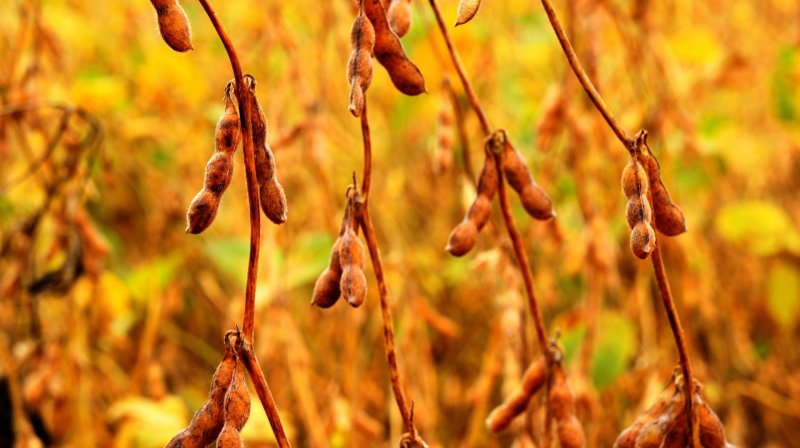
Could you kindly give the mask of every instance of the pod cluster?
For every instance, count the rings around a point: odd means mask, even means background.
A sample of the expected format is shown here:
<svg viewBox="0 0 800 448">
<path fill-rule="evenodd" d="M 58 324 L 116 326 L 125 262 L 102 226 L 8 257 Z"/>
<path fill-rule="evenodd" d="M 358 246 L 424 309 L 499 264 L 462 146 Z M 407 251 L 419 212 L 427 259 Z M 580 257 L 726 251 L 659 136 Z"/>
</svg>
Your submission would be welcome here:
<svg viewBox="0 0 800 448">
<path fill-rule="evenodd" d="M 349 110 L 356 118 L 362 114 L 364 107 L 364 95 L 371 83 L 373 71 L 372 54 L 375 44 L 375 31 L 373 25 L 365 15 L 363 2 L 351 29 L 351 42 L 352 52 L 348 63 L 347 78 L 350 85 L 350 101 Z"/>
<path fill-rule="evenodd" d="M 170 440 L 165 448 L 203 448 L 217 440 L 227 420 L 226 401 L 228 392 L 231 387 L 234 376 L 241 370 L 234 349 L 226 337 L 226 351 L 212 378 L 211 385 L 207 401 L 195 414 L 187 427 Z"/>
<path fill-rule="evenodd" d="M 358 223 L 355 214 L 355 201 L 350 197 L 346 208 L 339 235 L 332 248 L 329 264 L 316 281 L 312 297 L 311 304 L 321 308 L 330 308 L 342 297 L 353 307 L 358 307 L 362 305 L 366 297 L 367 289 L 367 282 L 364 269 L 365 250 L 356 232 Z"/>
<path fill-rule="evenodd" d="M 646 171 L 636 156 L 632 154 L 631 158 L 623 171 L 621 182 L 623 192 L 628 199 L 626 213 L 626 219 L 629 226 L 632 230 L 630 236 L 630 246 L 632 251 L 638 258 L 645 259 L 655 249 L 656 239 L 654 230 L 651 225 L 652 219 L 652 210 L 648 198 L 649 181 Z"/>
<path fill-rule="evenodd" d="M 177 0 L 151 0 L 151 3 L 155 9 L 157 15 L 159 30 L 163 39 L 169 47 L 178 52 L 185 52 L 193 49 L 191 35 L 191 30 L 189 22 L 185 12 Z"/>
<path fill-rule="evenodd" d="M 187 233 L 198 234 L 207 229 L 215 219 L 222 195 L 229 186 L 233 175 L 233 156 L 240 140 L 241 130 L 239 116 L 231 96 L 232 83 L 229 83 L 225 91 L 225 110 L 216 127 L 215 134 L 215 151 L 206 166 L 203 188 L 197 194 L 192 201 L 187 212 Z"/>
<path fill-rule="evenodd" d="M 535 219 L 540 220 L 548 220 L 556 216 L 551 199 L 544 191 L 533 179 L 527 163 L 520 153 L 513 147 L 508 139 L 502 138 L 505 142 L 504 147 L 504 174 L 508 183 L 517 193 L 524 208 L 529 215 Z"/>
<path fill-rule="evenodd" d="M 251 119 L 251 126 L 255 157 L 256 178 L 259 185 L 259 199 L 262 210 L 267 218 L 275 224 L 283 224 L 287 218 L 287 202 L 284 189 L 277 179 L 275 157 L 267 141 L 267 124 L 265 114 L 256 96 L 256 79 L 250 74 L 244 76 L 245 85 L 248 90 L 247 105 Z"/>
<path fill-rule="evenodd" d="M 619 436 L 614 444 L 614 448 L 682 448 L 693 445 L 689 439 L 688 422 L 689 417 L 686 411 L 684 387 L 686 386 L 681 375 L 676 375 L 671 385 L 662 392 L 654 405 L 637 418 L 632 425 L 624 430 Z M 702 399 L 700 386 L 696 382 L 693 397 L 693 407 L 699 421 L 696 427 L 700 445 L 704 448 L 724 448 L 728 446 L 725 439 L 723 427 L 718 417 Z"/>
</svg>

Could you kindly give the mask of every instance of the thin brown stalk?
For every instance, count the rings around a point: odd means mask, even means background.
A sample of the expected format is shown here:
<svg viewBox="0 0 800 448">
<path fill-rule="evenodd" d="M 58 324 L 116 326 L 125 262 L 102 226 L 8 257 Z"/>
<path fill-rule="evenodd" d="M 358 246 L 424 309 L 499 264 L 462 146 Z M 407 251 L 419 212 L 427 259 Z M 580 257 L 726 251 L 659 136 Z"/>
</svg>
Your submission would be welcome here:
<svg viewBox="0 0 800 448">
<path fill-rule="evenodd" d="M 384 347 L 390 374 L 390 380 L 394 396 L 408 435 L 415 441 L 419 438 L 413 422 L 413 409 L 406 397 L 398 365 L 391 306 L 389 302 L 389 291 L 386 283 L 376 235 L 367 203 L 371 182 L 372 160 L 372 153 L 370 131 L 365 96 L 365 103 L 361 118 L 361 126 L 364 149 L 364 167 L 361 192 L 357 197 L 356 206 L 356 216 L 365 238 L 378 285 L 383 324 Z"/>
<path fill-rule="evenodd" d="M 689 440 L 691 440 L 692 446 L 697 446 L 696 441 L 696 419 L 693 410 L 693 400 L 694 384 L 690 362 L 684 334 L 672 294 L 658 243 L 651 255 L 651 258 L 655 273 L 657 283 L 660 294 L 675 341 L 679 356 L 681 369 L 684 379 L 684 389 L 686 412 L 690 417 L 690 425 Z"/>
<path fill-rule="evenodd" d="M 243 325 L 243 347 L 240 351 L 252 381 L 269 421 L 279 446 L 282 448 L 291 446 L 283 428 L 277 407 L 261 368 L 253 350 L 255 310 L 255 299 L 260 242 L 260 215 L 258 189 L 255 170 L 255 152 L 251 129 L 251 119 L 247 101 L 248 89 L 244 88 L 243 74 L 238 56 L 230 38 L 221 23 L 214 9 L 207 0 L 198 0 L 212 23 L 228 55 L 233 72 L 240 115 L 249 209 L 250 227 L 251 233 Z"/>
<path fill-rule="evenodd" d="M 618 122 L 593 84 L 583 67 L 576 53 L 563 28 L 550 0 L 541 0 L 543 6 L 557 38 L 574 73 L 596 107 L 617 137 L 623 144 L 626 148 L 630 148 L 633 142 L 625 131 Z"/>
<path fill-rule="evenodd" d="M 505 183 L 503 148 L 492 148 L 493 156 L 497 162 L 498 180 L 498 194 L 503 220 L 511 240 L 518 266 L 522 274 L 529 306 L 541 351 L 546 357 L 549 352 L 547 339 L 541 311 L 535 295 L 533 283 L 533 278 L 523 240 L 518 230 L 513 217 Z"/>
<path fill-rule="evenodd" d="M 487 117 L 482 107 L 479 99 L 466 73 L 466 70 L 460 57 L 452 42 L 442 15 L 436 0 L 429 0 L 443 38 L 445 42 L 453 63 L 467 95 L 468 99 L 478 118 L 485 135 L 489 135 L 492 130 Z"/>
</svg>

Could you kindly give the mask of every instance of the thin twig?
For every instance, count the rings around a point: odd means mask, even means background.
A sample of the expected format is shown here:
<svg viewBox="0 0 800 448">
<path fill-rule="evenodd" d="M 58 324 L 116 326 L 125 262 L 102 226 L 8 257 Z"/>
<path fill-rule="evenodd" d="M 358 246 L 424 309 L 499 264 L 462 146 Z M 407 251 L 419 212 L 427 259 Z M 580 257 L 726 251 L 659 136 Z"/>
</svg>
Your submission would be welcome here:
<svg viewBox="0 0 800 448">
<path fill-rule="evenodd" d="M 625 130 L 621 127 L 593 84 L 589 77 L 583 68 L 573 47 L 565 33 L 550 0 L 541 0 L 543 6 L 558 40 L 573 71 L 597 109 L 602 115 L 617 137 L 628 150 L 633 143 Z"/>
<path fill-rule="evenodd" d="M 522 237 L 517 228 L 513 217 L 505 183 L 504 166 L 505 160 L 504 155 L 505 135 L 501 130 L 502 144 L 489 144 L 492 146 L 490 150 L 497 163 L 498 179 L 498 194 L 503 220 L 511 240 L 518 266 L 522 274 L 529 306 L 541 351 L 546 357 L 549 352 L 548 344 L 541 311 L 534 292 L 533 278 Z M 493 135 L 487 142 L 496 139 Z"/>
<path fill-rule="evenodd" d="M 233 71 L 241 123 L 248 198 L 251 236 L 246 289 L 243 329 L 243 348 L 241 352 L 254 387 L 264 408 L 279 446 L 282 448 L 291 446 L 283 428 L 277 408 L 266 380 L 253 350 L 255 310 L 255 299 L 260 242 L 260 213 L 255 168 L 255 152 L 252 134 L 250 111 L 247 106 L 249 91 L 244 85 L 243 74 L 237 53 L 229 37 L 208 0 L 198 0 L 208 16 L 227 52 Z"/>
<path fill-rule="evenodd" d="M 480 101 L 466 73 L 466 70 L 457 51 L 454 47 L 436 0 L 429 0 L 436 19 L 454 65 L 467 95 L 467 97 L 479 120 L 483 131 L 485 135 L 489 135 L 492 130 L 487 117 L 480 103 Z"/>
</svg>

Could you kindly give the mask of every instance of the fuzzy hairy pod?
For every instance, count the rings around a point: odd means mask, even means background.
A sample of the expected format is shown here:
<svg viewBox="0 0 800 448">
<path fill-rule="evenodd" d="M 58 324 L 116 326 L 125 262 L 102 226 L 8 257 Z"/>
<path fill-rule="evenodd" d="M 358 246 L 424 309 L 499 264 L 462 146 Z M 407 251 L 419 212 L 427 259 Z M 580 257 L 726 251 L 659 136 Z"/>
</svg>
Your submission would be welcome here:
<svg viewBox="0 0 800 448">
<path fill-rule="evenodd" d="M 635 195 L 638 196 L 646 196 L 648 189 L 647 173 L 642 165 L 635 157 L 631 157 L 631 158 L 623 171 L 621 182 L 623 192 L 626 198 L 629 198 Z"/>
<path fill-rule="evenodd" d="M 276 224 L 283 224 L 287 219 L 287 209 L 288 211 L 286 196 L 283 188 L 276 178 L 273 176 L 260 185 L 259 193 L 261 206 L 264 213 L 270 221 Z"/>
<path fill-rule="evenodd" d="M 416 96 L 426 91 L 424 78 L 418 67 L 408 58 L 398 36 L 392 30 L 388 22 L 384 8 L 380 0 L 363 0 L 364 11 L 375 29 L 375 39 L 374 54 L 379 63 L 385 68 L 396 88 L 401 92 L 410 96 Z"/>
<path fill-rule="evenodd" d="M 342 242 L 339 248 L 339 260 L 341 264 L 342 270 L 340 285 L 341 294 L 350 305 L 354 307 L 360 306 L 364 301 L 366 297 L 367 287 L 367 282 L 366 277 L 363 271 L 364 259 L 364 248 L 355 231 L 350 225 L 347 225 L 342 236 Z"/>
<path fill-rule="evenodd" d="M 231 425 L 226 423 L 223 428 L 218 437 L 216 441 L 216 448 L 243 448 L 244 446 L 241 436 L 240 431 Z"/>
<path fill-rule="evenodd" d="M 473 19 L 477 13 L 479 9 L 481 4 L 481 0 L 460 0 L 459 2 L 456 22 L 455 23 L 455 27 L 466 23 Z"/>
<path fill-rule="evenodd" d="M 651 222 L 652 218 L 652 209 L 646 196 L 635 196 L 630 197 L 627 203 L 626 214 L 626 219 L 629 226 L 631 229 L 641 222 Z"/>
<path fill-rule="evenodd" d="M 526 369 L 521 383 L 503 403 L 492 411 L 486 420 L 487 427 L 493 432 L 497 433 L 503 431 L 509 427 L 515 417 L 523 413 L 527 407 L 532 397 L 545 383 L 547 379 L 547 368 L 546 361 L 542 356 Z"/>
<path fill-rule="evenodd" d="M 357 16 L 351 29 L 351 42 L 352 52 L 348 63 L 347 78 L 351 88 L 349 111 L 358 118 L 364 110 L 364 95 L 371 83 L 373 72 L 372 54 L 375 46 L 375 31 L 373 26 L 361 10 Z"/>
<path fill-rule="evenodd" d="M 166 446 L 166 448 L 204 448 L 216 439 L 224 424 L 224 404 L 226 394 L 232 382 L 236 365 L 235 356 L 231 347 L 226 345 L 226 353 L 217 368 L 212 378 L 208 401 L 195 413 L 188 427 L 175 436 Z"/>
<path fill-rule="evenodd" d="M 241 127 L 239 115 L 232 99 L 230 95 L 226 93 L 225 98 L 225 111 L 216 126 L 215 133 L 215 146 L 217 151 L 229 153 L 235 152 L 241 137 Z"/>
<path fill-rule="evenodd" d="M 399 37 L 405 36 L 410 28 L 411 24 L 411 0 L 391 0 L 391 1 L 387 10 L 387 19 L 392 30 Z"/>
<path fill-rule="evenodd" d="M 224 193 L 230 184 L 233 176 L 233 161 L 230 153 L 216 151 L 212 156 L 206 166 L 204 182 L 204 188 L 218 195 Z"/>
<path fill-rule="evenodd" d="M 498 174 L 495 159 L 488 152 L 485 162 L 477 187 L 478 194 L 467 213 L 463 221 L 454 228 L 449 237 L 445 250 L 453 256 L 463 256 L 473 249 L 477 241 L 478 234 L 488 221 L 491 213 L 491 200 L 497 189 Z"/>
<path fill-rule="evenodd" d="M 644 163 L 649 179 L 653 202 L 652 206 L 655 217 L 655 224 L 658 231 L 667 236 L 678 236 L 686 231 L 685 217 L 681 209 L 673 203 L 665 186 L 661 178 L 660 167 L 658 160 L 651 153 L 645 159 Z"/>
<path fill-rule="evenodd" d="M 640 222 L 633 227 L 630 236 L 630 246 L 633 253 L 640 259 L 646 259 L 655 248 L 656 242 L 655 232 L 649 222 Z"/>
<path fill-rule="evenodd" d="M 529 215 L 535 219 L 542 220 L 547 220 L 553 218 L 555 214 L 552 201 L 533 179 L 527 163 L 521 154 L 506 139 L 504 150 L 504 173 L 508 183 L 519 195 L 524 208 Z"/>
<path fill-rule="evenodd" d="M 330 308 L 337 302 L 341 294 L 340 281 L 343 271 L 339 254 L 339 250 L 342 245 L 342 238 L 338 237 L 332 248 L 328 267 L 322 273 L 316 281 L 312 296 L 311 305 L 321 308 Z"/>
<path fill-rule="evenodd" d="M 248 390 L 244 368 L 240 362 L 236 362 L 234 368 L 233 377 L 225 394 L 224 401 L 224 420 L 226 425 L 230 425 L 239 431 L 243 428 L 250 416 L 250 395 Z"/>
<path fill-rule="evenodd" d="M 195 196 L 189 207 L 187 214 L 187 224 L 186 233 L 195 234 L 199 234 L 208 228 L 215 218 L 219 207 L 220 198 L 218 194 L 204 188 Z"/>
<path fill-rule="evenodd" d="M 185 12 L 177 0 L 151 0 L 151 3 L 155 8 L 158 20 L 159 29 L 163 39 L 167 43 L 169 47 L 178 52 L 185 52 L 193 49 L 191 34 L 191 28 Z"/>
</svg>

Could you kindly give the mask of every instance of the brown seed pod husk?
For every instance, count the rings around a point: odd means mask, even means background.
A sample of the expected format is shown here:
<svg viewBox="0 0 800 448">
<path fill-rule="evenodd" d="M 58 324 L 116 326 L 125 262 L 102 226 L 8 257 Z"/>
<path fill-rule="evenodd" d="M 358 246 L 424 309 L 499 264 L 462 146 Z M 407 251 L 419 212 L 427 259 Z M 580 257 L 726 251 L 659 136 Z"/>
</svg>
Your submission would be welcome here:
<svg viewBox="0 0 800 448">
<path fill-rule="evenodd" d="M 524 208 L 529 215 L 535 219 L 542 220 L 548 220 L 555 216 L 552 200 L 549 197 L 538 185 L 533 179 L 527 163 L 520 153 L 510 143 L 506 138 L 504 149 L 504 173 L 508 183 L 519 195 Z"/>
<path fill-rule="evenodd" d="M 216 125 L 215 134 L 215 144 L 216 150 L 228 153 L 234 153 L 240 140 L 241 132 L 240 118 L 230 94 L 226 91 L 225 100 L 225 110 L 222 116 Z"/>
<path fill-rule="evenodd" d="M 191 28 L 185 12 L 177 0 L 151 0 L 152 5 L 154 6 L 157 14 L 159 29 L 163 39 L 172 49 L 178 52 L 185 52 L 193 49 L 191 34 Z"/>
<path fill-rule="evenodd" d="M 341 295 L 340 283 L 341 273 L 336 273 L 328 266 L 322 273 L 317 280 L 314 287 L 312 298 L 311 305 L 316 306 L 323 309 L 332 307 L 338 300 Z"/>
<path fill-rule="evenodd" d="M 235 364 L 233 377 L 224 398 L 224 420 L 226 425 L 230 425 L 239 431 L 243 428 L 250 416 L 250 396 L 247 385 L 244 367 L 240 362 L 236 362 Z"/>
<path fill-rule="evenodd" d="M 367 289 L 367 279 L 362 269 L 354 265 L 344 267 L 341 277 L 340 284 L 341 295 L 352 307 L 356 308 L 362 305 L 366 297 Z"/>
<path fill-rule="evenodd" d="M 661 178 L 659 161 L 651 154 L 646 156 L 644 162 L 649 178 L 653 202 L 652 206 L 655 217 L 655 224 L 658 231 L 667 236 L 676 236 L 686 232 L 685 218 L 680 208 L 672 202 L 668 192 Z"/>
<path fill-rule="evenodd" d="M 244 446 L 241 436 L 240 431 L 236 429 L 233 425 L 226 423 L 219 435 L 216 441 L 216 448 L 243 448 Z"/>
<path fill-rule="evenodd" d="M 390 27 L 395 34 L 399 37 L 405 36 L 410 28 L 411 22 L 411 0 L 391 0 L 390 4 L 387 10 L 387 17 Z"/>
<path fill-rule="evenodd" d="M 631 229 L 637 224 L 641 222 L 651 222 L 652 216 L 652 210 L 646 196 L 638 196 L 634 195 L 628 199 L 626 213 L 626 219 L 628 224 Z"/>
<path fill-rule="evenodd" d="M 630 246 L 633 253 L 640 259 L 646 259 L 655 248 L 656 242 L 655 232 L 649 222 L 640 222 L 634 226 L 631 232 L 630 239 Z"/>
<path fill-rule="evenodd" d="M 339 249 L 339 260 L 343 269 L 345 269 L 350 266 L 358 267 L 363 269 L 364 261 L 364 248 L 355 231 L 350 225 L 347 225 L 342 236 L 342 243 Z"/>
<path fill-rule="evenodd" d="M 398 37 L 392 30 L 389 25 L 384 8 L 379 0 L 363 0 L 364 11 L 374 27 L 376 37 L 375 41 L 374 52 L 375 57 L 387 71 L 395 87 L 401 92 L 410 96 L 416 96 L 426 91 L 424 78 L 418 67 L 408 58 Z"/>
<path fill-rule="evenodd" d="M 647 194 L 648 190 L 648 185 L 647 174 L 644 168 L 635 157 L 632 157 L 626 166 L 623 171 L 621 182 L 623 192 L 626 198 L 629 198 L 633 196 L 642 196 Z"/>
<path fill-rule="evenodd" d="M 375 44 L 375 30 L 361 9 L 354 22 L 351 31 L 351 41 L 352 51 L 348 65 L 347 78 L 351 88 L 349 110 L 354 116 L 359 117 L 363 111 L 364 105 L 364 95 L 371 83 L 373 71 L 372 55 Z"/>
<path fill-rule="evenodd" d="M 187 224 L 186 233 L 195 234 L 199 234 L 208 228 L 214 220 L 218 210 L 220 200 L 218 195 L 206 189 L 202 189 L 195 197 L 191 203 L 187 215 Z"/>
<path fill-rule="evenodd" d="M 556 422 L 557 428 L 557 433 L 561 448 L 582 448 L 586 446 L 585 436 L 579 420 L 573 415 L 565 419 L 559 420 Z"/>
<path fill-rule="evenodd" d="M 204 188 L 220 196 L 229 186 L 233 175 L 233 162 L 231 153 L 221 152 L 217 151 L 212 156 L 206 166 L 204 184 Z"/>
<path fill-rule="evenodd" d="M 490 200 L 493 198 L 497 190 L 498 185 L 498 174 L 496 162 L 492 154 L 485 149 L 486 157 L 482 171 L 479 178 L 477 189 L 478 195 L 484 196 Z"/>
<path fill-rule="evenodd" d="M 217 368 L 212 378 L 208 401 L 194 415 L 188 427 L 178 434 L 167 444 L 165 448 L 204 448 L 209 444 L 214 442 L 223 426 L 224 422 L 224 401 L 226 393 L 231 384 L 236 363 L 233 348 L 226 344 L 226 353 Z"/>
<path fill-rule="evenodd" d="M 512 422 L 514 418 L 524 412 L 528 405 L 532 396 L 544 385 L 547 378 L 547 368 L 546 361 L 542 356 L 526 369 L 521 383 L 503 403 L 491 412 L 486 421 L 487 427 L 494 433 L 500 432 L 508 428 Z"/>
<path fill-rule="evenodd" d="M 548 402 L 550 407 L 550 411 L 556 421 L 564 420 L 574 415 L 575 410 L 573 395 L 567 382 L 566 376 L 561 362 L 556 362 L 551 369 L 551 384 L 548 396 Z"/>
<path fill-rule="evenodd" d="M 274 224 L 283 224 L 287 218 L 287 210 L 288 210 L 286 197 L 283 188 L 276 178 L 272 177 L 265 182 L 261 184 L 259 192 L 261 206 L 264 213 Z"/>
<path fill-rule="evenodd" d="M 667 411 L 675 394 L 675 388 L 673 383 L 661 392 L 655 403 L 636 419 L 632 425 L 624 430 L 618 437 L 614 444 L 614 448 L 635 448 L 640 435 L 645 426 L 658 418 Z"/>
<path fill-rule="evenodd" d="M 455 23 L 455 27 L 466 23 L 473 19 L 477 13 L 481 4 L 481 0 L 460 0 L 459 2 L 456 22 Z"/>
<path fill-rule="evenodd" d="M 485 163 L 479 179 L 477 190 L 478 194 L 475 200 L 466 214 L 465 219 L 452 230 L 445 250 L 455 256 L 463 256 L 474 248 L 478 234 L 488 221 L 491 213 L 491 199 L 496 192 L 498 177 L 497 167 L 494 158 L 487 149 Z"/>
<path fill-rule="evenodd" d="M 723 426 L 718 417 L 714 412 L 704 401 L 697 410 L 699 425 L 699 436 L 701 444 L 705 448 L 726 448 L 726 443 Z"/>
<path fill-rule="evenodd" d="M 478 231 L 482 230 L 484 226 L 488 223 L 491 213 L 491 201 L 485 195 L 478 195 L 468 211 L 466 219 L 472 222 Z"/>
<path fill-rule="evenodd" d="M 447 252 L 454 256 L 460 257 L 470 252 L 477 242 L 478 230 L 474 223 L 468 219 L 460 223 L 452 230 L 448 240 L 448 243 L 445 249 Z"/>
</svg>

